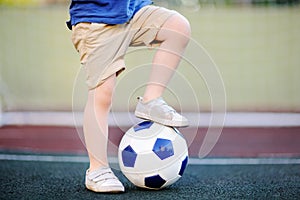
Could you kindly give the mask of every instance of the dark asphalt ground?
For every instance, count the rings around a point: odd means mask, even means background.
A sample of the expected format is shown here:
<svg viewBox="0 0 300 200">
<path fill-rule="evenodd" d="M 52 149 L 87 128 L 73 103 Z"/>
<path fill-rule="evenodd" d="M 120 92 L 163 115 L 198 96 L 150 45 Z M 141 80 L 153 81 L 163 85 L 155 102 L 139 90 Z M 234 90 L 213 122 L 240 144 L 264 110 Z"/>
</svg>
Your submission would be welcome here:
<svg viewBox="0 0 300 200">
<path fill-rule="evenodd" d="M 0 170 L 1 188 L 1 194 L 0 199 L 29 199 L 31 200 L 38 199 L 101 199 L 144 200 L 149 199 L 153 200 L 168 199 L 250 199 L 300 199 L 300 165 L 189 165 L 186 170 L 184 176 L 177 182 L 168 188 L 158 191 L 152 191 L 140 189 L 130 184 L 119 171 L 115 171 L 125 185 L 127 191 L 122 194 L 99 194 L 86 190 L 84 186 L 84 176 L 88 163 L 82 163 L 45 162 L 19 161 L 13 161 L 1 160 Z"/>
</svg>

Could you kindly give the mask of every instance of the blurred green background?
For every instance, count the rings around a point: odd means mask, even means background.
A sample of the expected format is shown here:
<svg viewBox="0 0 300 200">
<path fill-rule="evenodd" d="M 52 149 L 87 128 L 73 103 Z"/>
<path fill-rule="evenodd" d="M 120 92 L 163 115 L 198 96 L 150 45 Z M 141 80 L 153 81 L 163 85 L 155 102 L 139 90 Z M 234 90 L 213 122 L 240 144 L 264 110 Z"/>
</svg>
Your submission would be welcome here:
<svg viewBox="0 0 300 200">
<path fill-rule="evenodd" d="M 202 110 L 211 110 L 211 99 L 204 81 L 197 73 L 195 67 L 215 67 L 206 52 L 210 55 L 219 70 L 224 83 L 227 100 L 227 111 L 277 111 L 300 112 L 300 10 L 299 1 L 205 1 L 183 0 L 169 1 L 157 0 L 156 3 L 177 10 L 189 19 L 192 27 L 192 41 L 185 54 L 185 58 L 166 92 L 166 97 L 172 104 L 179 105 L 183 111 L 197 111 L 197 105 Z M 22 0 L 16 1 L 0 0 L 0 103 L 3 111 L 35 110 L 40 111 L 46 110 L 67 111 L 72 110 L 72 99 L 76 110 L 81 110 L 85 101 L 86 89 L 82 71 L 80 71 L 79 56 L 73 47 L 70 39 L 71 35 L 65 24 L 69 17 L 68 12 L 68 1 L 44 1 L 34 0 L 28 1 Z M 142 81 L 147 80 L 147 71 L 149 67 L 137 67 L 150 62 L 154 51 L 143 49 L 128 53 L 126 58 L 127 70 L 119 78 L 113 107 L 115 111 L 124 111 L 133 109 L 135 103 L 132 99 L 142 94 L 143 87 Z M 203 60 L 203 66 L 190 66 L 188 59 Z M 79 72 L 79 79 L 75 78 Z"/>
</svg>

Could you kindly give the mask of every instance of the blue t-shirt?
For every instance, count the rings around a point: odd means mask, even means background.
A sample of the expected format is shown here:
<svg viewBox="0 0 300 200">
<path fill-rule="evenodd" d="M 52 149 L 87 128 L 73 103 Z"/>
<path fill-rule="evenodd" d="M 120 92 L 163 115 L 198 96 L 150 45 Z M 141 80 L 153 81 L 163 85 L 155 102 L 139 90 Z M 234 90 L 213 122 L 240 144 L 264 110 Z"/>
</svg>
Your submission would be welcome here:
<svg viewBox="0 0 300 200">
<path fill-rule="evenodd" d="M 67 22 L 68 27 L 71 29 L 72 25 L 76 25 L 77 23 L 84 22 L 98 23 L 113 24 L 121 24 L 125 23 L 131 19 L 138 10 L 147 5 L 152 4 L 152 0 L 72 0 L 70 7 L 70 21 Z"/>
</svg>

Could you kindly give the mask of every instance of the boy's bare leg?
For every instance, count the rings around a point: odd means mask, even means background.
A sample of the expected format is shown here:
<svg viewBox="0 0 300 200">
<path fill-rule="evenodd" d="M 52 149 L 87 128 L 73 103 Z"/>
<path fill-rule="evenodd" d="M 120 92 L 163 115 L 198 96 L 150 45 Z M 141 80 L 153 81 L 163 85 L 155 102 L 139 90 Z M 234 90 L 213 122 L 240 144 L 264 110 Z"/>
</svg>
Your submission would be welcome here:
<svg viewBox="0 0 300 200">
<path fill-rule="evenodd" d="M 161 29 L 156 36 L 156 40 L 162 42 L 153 59 L 152 70 L 150 75 L 149 82 L 147 86 L 143 97 L 143 101 L 146 102 L 161 96 L 165 88 L 172 76 L 179 63 L 180 63 L 181 57 L 189 41 L 191 32 L 189 22 L 182 16 L 178 14 L 175 14 L 166 21 Z"/>
<path fill-rule="evenodd" d="M 108 115 L 111 105 L 112 97 L 116 79 L 116 75 L 112 75 L 102 84 L 95 89 L 89 91 L 88 98 L 84 113 L 84 132 L 86 147 L 87 148 L 90 161 L 90 166 L 86 173 L 85 180 L 85 184 L 86 188 L 92 191 L 97 192 L 111 192 L 116 193 L 126 191 L 123 185 L 115 175 L 109 166 L 107 156 L 108 132 Z"/>
<path fill-rule="evenodd" d="M 111 105 L 112 97 L 115 85 L 116 75 L 112 75 L 102 84 L 95 89 L 89 91 L 87 103 L 85 107 L 84 113 L 83 130 L 84 130 L 85 142 L 89 157 L 90 162 L 90 166 L 89 171 L 97 170 L 100 167 L 108 167 L 107 153 L 108 131 L 108 116 Z"/>
</svg>

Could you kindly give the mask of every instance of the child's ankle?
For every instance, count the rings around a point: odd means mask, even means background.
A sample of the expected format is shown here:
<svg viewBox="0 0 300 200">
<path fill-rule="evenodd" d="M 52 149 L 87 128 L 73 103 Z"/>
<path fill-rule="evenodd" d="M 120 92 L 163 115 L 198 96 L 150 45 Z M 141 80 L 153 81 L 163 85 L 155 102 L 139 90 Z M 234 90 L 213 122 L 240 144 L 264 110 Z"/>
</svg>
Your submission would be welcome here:
<svg viewBox="0 0 300 200">
<path fill-rule="evenodd" d="M 90 165 L 89 169 L 87 170 L 90 172 L 94 171 L 100 168 L 108 167 L 108 165 Z"/>
</svg>

